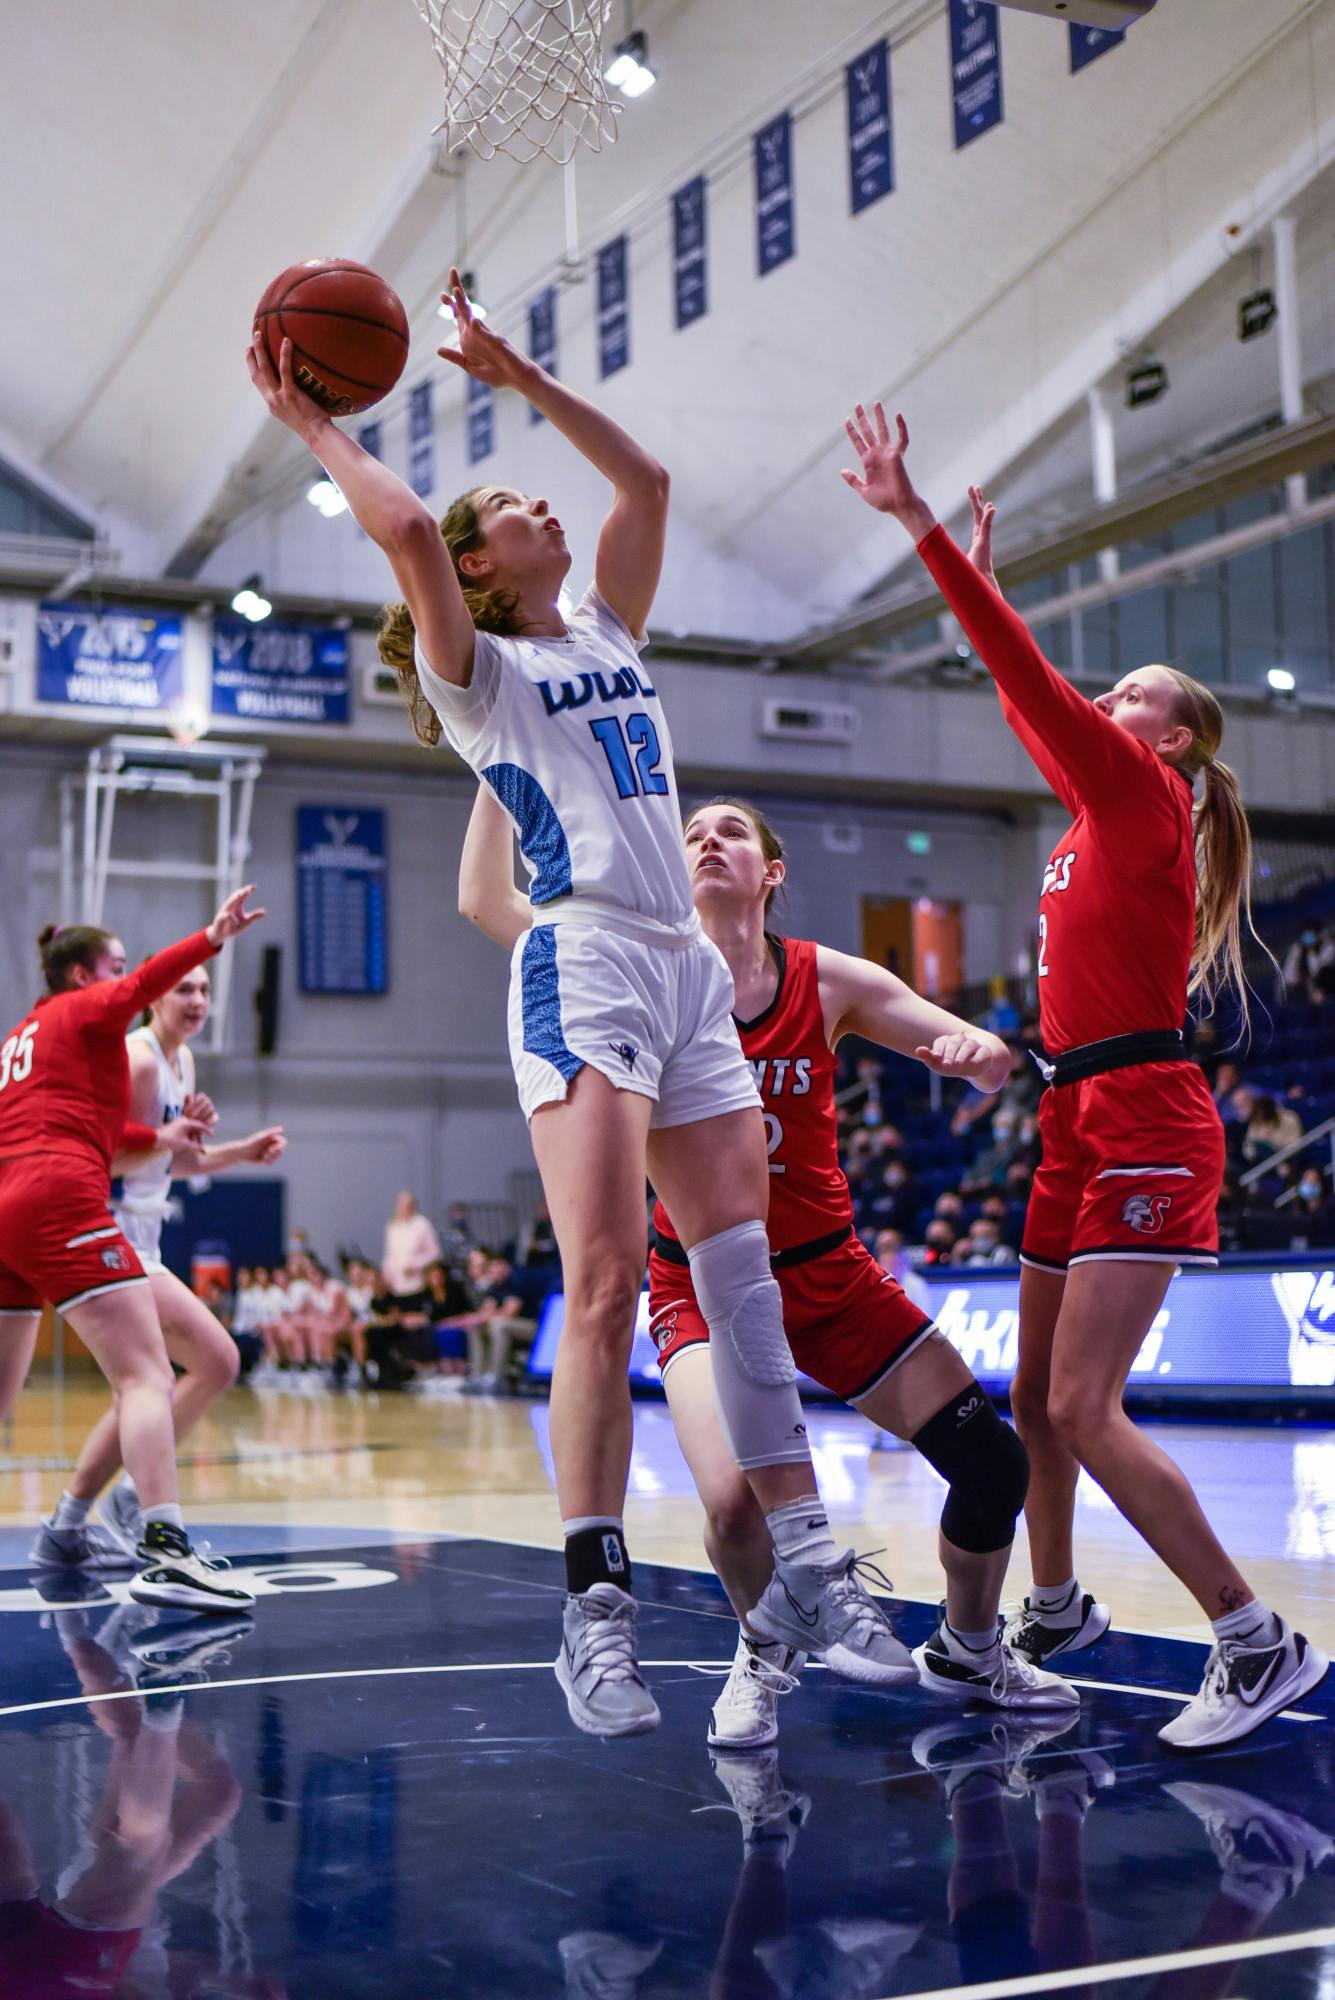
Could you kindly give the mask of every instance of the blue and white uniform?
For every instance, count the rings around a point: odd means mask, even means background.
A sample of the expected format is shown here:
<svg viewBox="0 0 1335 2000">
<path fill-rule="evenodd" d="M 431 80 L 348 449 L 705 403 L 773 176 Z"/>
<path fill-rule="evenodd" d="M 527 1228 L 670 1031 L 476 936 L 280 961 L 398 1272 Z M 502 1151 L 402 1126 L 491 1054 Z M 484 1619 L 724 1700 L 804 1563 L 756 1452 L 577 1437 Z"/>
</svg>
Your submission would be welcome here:
<svg viewBox="0 0 1335 2000">
<path fill-rule="evenodd" d="M 559 638 L 477 634 L 471 684 L 463 689 L 439 677 L 417 646 L 417 676 L 450 744 L 495 794 L 514 822 L 530 880 L 533 926 L 518 942 L 512 959 L 509 1016 L 510 1054 L 525 1116 L 564 1095 L 586 1062 L 620 1087 L 652 1098 L 654 1126 L 685 1124 L 760 1102 L 732 1022 L 733 986 L 726 964 L 700 927 L 691 896 L 667 723 L 635 637 L 595 588 L 590 587 Z"/>
<path fill-rule="evenodd" d="M 168 1211 L 173 1170 L 171 1157 L 166 1151 L 156 1154 L 141 1168 L 120 1178 L 121 1193 L 113 1200 L 113 1214 L 124 1235 L 138 1254 L 146 1273 L 166 1271 L 160 1252 L 161 1223 Z M 143 1044 L 153 1052 L 157 1073 L 153 1106 L 143 1122 L 158 1127 L 179 1117 L 186 1097 L 195 1091 L 194 1055 L 186 1044 L 177 1051 L 177 1068 L 168 1060 L 151 1025 L 133 1029 L 126 1039 L 129 1046 Z"/>
</svg>

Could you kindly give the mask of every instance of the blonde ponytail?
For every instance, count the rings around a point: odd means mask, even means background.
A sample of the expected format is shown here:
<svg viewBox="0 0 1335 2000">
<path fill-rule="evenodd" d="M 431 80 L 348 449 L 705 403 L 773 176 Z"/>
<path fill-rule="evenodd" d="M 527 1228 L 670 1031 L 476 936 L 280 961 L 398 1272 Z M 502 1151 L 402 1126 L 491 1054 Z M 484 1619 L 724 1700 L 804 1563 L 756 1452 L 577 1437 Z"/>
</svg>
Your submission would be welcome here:
<svg viewBox="0 0 1335 2000">
<path fill-rule="evenodd" d="M 482 547 L 484 539 L 477 510 L 478 487 L 457 498 L 440 521 L 440 531 L 450 553 L 466 607 L 476 630 L 506 634 L 519 632 L 517 592 L 505 590 L 483 590 L 459 570 L 459 557 Z M 441 724 L 421 688 L 415 666 L 415 627 L 406 603 L 400 602 L 384 607 L 376 638 L 381 661 L 395 673 L 399 691 L 407 710 L 415 738 L 423 747 L 433 748 L 440 742 Z"/>
<path fill-rule="evenodd" d="M 1254 927 L 1251 910 L 1252 841 L 1237 775 L 1214 755 L 1223 737 L 1223 713 L 1211 690 L 1175 668 L 1168 669 L 1178 687 L 1178 716 L 1192 731 L 1192 743 L 1177 763 L 1189 778 L 1203 772 L 1203 793 L 1193 812 L 1198 888 L 1188 998 L 1200 997 L 1212 1012 L 1220 995 L 1231 987 L 1241 1013 L 1243 1038 L 1251 1029 L 1249 993 L 1243 958 L 1245 936 L 1259 945 L 1278 973 L 1278 965 Z"/>
</svg>

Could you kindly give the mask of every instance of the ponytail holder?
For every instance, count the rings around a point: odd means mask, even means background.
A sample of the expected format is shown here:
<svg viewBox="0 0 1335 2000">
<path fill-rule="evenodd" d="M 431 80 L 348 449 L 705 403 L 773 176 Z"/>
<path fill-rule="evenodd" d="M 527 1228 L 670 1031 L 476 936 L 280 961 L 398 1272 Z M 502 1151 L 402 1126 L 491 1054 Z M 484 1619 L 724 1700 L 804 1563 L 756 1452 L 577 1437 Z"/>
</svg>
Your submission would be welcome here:
<svg viewBox="0 0 1335 2000">
<path fill-rule="evenodd" d="M 57 923 L 53 928 L 51 935 L 51 941 L 54 942 L 66 927 Z"/>
</svg>

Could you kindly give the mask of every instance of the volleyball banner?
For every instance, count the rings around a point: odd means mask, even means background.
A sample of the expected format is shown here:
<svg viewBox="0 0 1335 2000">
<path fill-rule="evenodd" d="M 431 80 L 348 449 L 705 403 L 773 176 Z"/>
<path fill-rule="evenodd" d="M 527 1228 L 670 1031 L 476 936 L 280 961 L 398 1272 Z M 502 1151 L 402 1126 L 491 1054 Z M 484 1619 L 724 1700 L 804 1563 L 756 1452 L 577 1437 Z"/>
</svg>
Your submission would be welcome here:
<svg viewBox="0 0 1335 2000">
<path fill-rule="evenodd" d="M 550 374 L 555 375 L 557 370 L 556 317 L 556 293 L 554 287 L 547 287 L 534 298 L 529 307 L 529 351 L 531 359 Z M 529 408 L 529 424 L 538 424 L 546 421 L 542 413 L 530 403 Z"/>
<path fill-rule="evenodd" d="M 1003 119 L 1000 38 L 997 6 L 990 0 L 948 0 L 955 143 L 957 151 Z"/>
<path fill-rule="evenodd" d="M 433 381 L 429 378 L 411 388 L 409 400 L 409 483 L 420 498 L 427 498 L 435 487 L 435 451 L 433 401 Z"/>
<path fill-rule="evenodd" d="M 494 392 L 490 385 L 470 375 L 467 381 L 467 442 L 468 462 L 473 465 L 491 455 L 494 448 Z"/>
<path fill-rule="evenodd" d="M 267 722 L 293 722 L 313 726 L 349 724 L 350 647 L 348 631 L 334 627 L 317 627 L 271 618 L 256 626 L 243 619 L 223 616 L 215 620 L 213 642 L 212 713 Z"/>
<path fill-rule="evenodd" d="M 183 694 L 182 621 L 178 614 L 128 607 L 99 611 L 80 605 L 51 602 L 40 604 L 37 618 L 36 699 L 66 706 L 96 706 L 138 711 L 165 708 Z"/>
<path fill-rule="evenodd" d="M 1081 26 L 1071 23 L 1069 27 L 1070 47 L 1070 72 L 1075 73 L 1124 40 L 1126 30 Z"/>
<path fill-rule="evenodd" d="M 597 330 L 600 378 L 605 379 L 627 366 L 630 358 L 628 277 L 628 237 L 624 234 L 601 248 L 597 254 Z"/>
<path fill-rule="evenodd" d="M 851 209 L 855 215 L 893 190 L 893 153 L 890 96 L 889 43 L 884 38 L 846 65 L 846 93 Z"/>
<path fill-rule="evenodd" d="M 675 324 L 678 331 L 708 312 L 707 228 L 707 182 L 700 174 L 672 195 L 673 229 L 673 261 Z"/>
<path fill-rule="evenodd" d="M 758 273 L 761 278 L 795 254 L 795 210 L 792 159 L 792 121 L 790 112 L 784 112 L 755 134 L 753 141 Z"/>
</svg>

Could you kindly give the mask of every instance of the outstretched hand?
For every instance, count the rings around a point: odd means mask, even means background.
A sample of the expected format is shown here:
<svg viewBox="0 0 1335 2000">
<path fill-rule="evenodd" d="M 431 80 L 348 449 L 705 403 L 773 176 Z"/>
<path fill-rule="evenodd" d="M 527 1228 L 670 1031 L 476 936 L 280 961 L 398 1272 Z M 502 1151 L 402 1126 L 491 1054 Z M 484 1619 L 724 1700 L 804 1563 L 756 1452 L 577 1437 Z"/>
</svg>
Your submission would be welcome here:
<svg viewBox="0 0 1335 2000">
<path fill-rule="evenodd" d="M 980 486 L 971 485 L 968 489 L 973 521 L 972 537 L 967 558 L 995 589 L 1000 590 L 993 563 L 992 546 L 992 534 L 996 513 L 995 505 L 987 501 Z"/>
<path fill-rule="evenodd" d="M 205 931 L 212 946 L 217 949 L 228 940 L 237 936 L 255 922 L 263 918 L 267 913 L 263 908 L 248 911 L 243 907 L 256 888 L 253 884 L 236 889 L 225 901 Z"/>
<path fill-rule="evenodd" d="M 523 372 L 524 360 L 504 337 L 488 327 L 473 314 L 458 270 L 451 266 L 448 290 L 440 295 L 442 302 L 453 313 L 459 333 L 459 346 L 441 346 L 437 351 L 440 356 L 472 377 L 492 387 L 518 386 Z"/>
<path fill-rule="evenodd" d="M 897 517 L 918 541 L 934 523 L 934 518 L 914 488 L 904 459 L 910 439 L 903 415 L 896 412 L 894 439 L 890 434 L 883 406 L 876 400 L 870 418 L 860 402 L 844 427 L 860 459 L 860 472 L 844 468 L 841 477 L 871 508 Z"/>
<path fill-rule="evenodd" d="M 309 443 L 313 434 L 329 420 L 327 412 L 295 384 L 292 371 L 293 346 L 290 338 L 284 337 L 280 346 L 279 369 L 275 370 L 260 329 L 255 327 L 246 355 L 247 368 L 252 381 L 272 415 Z"/>
<path fill-rule="evenodd" d="M 1009 1050 L 991 1035 L 955 1031 L 938 1036 L 931 1045 L 918 1046 L 914 1051 L 916 1058 L 939 1075 L 964 1078 L 982 1092 L 997 1091 L 1010 1075 L 1011 1061 Z"/>
</svg>

